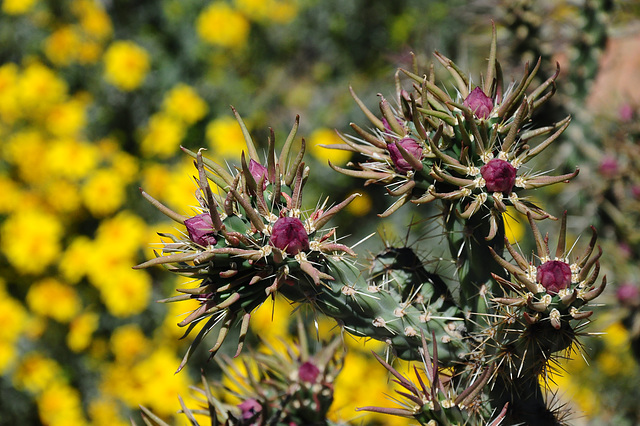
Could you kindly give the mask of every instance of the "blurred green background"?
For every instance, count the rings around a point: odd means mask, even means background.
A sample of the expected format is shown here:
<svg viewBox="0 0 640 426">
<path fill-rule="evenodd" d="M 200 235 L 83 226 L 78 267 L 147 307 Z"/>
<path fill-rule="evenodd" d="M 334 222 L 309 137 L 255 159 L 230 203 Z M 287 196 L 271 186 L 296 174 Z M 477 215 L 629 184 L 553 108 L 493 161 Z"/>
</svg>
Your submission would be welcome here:
<svg viewBox="0 0 640 426">
<path fill-rule="evenodd" d="M 411 66 L 411 51 L 424 65 L 435 48 L 456 61 L 464 70 L 484 70 L 492 19 L 498 27 L 499 55 L 505 75 L 517 78 L 525 62 L 543 58 L 541 78 L 546 78 L 560 61 L 563 69 L 556 98 L 542 121 L 574 115 L 574 123 L 542 168 L 582 168 L 578 183 L 534 195 L 554 215 L 568 208 L 573 239 L 590 223 L 599 226 L 606 254 L 602 261 L 610 282 L 608 307 L 601 308 L 590 331 L 608 331 L 603 337 L 585 340 L 584 356 L 565 366 L 571 374 L 558 378 L 558 405 L 571 401 L 576 423 L 637 424 L 640 374 L 633 353 L 640 331 L 637 301 L 616 297 L 616 287 L 637 284 L 640 154 L 638 150 L 640 92 L 634 65 L 640 64 L 640 7 L 636 1 L 609 1 L 263 0 L 196 1 L 192 0 L 2 0 L 0 18 L 0 425 L 126 425 L 139 420 L 138 406 L 142 404 L 177 425 L 188 421 L 177 415 L 179 394 L 188 400 L 189 386 L 198 382 L 200 367 L 215 370 L 204 354 L 190 363 L 190 370 L 173 375 L 187 346 L 176 324 L 186 308 L 154 303 L 172 294 L 179 281 L 160 270 L 134 271 L 130 267 L 153 255 L 151 243 L 160 241 L 156 234 L 173 226 L 142 199 L 139 187 L 180 213 L 191 216 L 195 205 L 192 161 L 180 152 L 180 144 L 194 150 L 204 146 L 208 157 L 236 166 L 244 141 L 229 105 L 238 110 L 264 151 L 270 125 L 281 143 L 299 113 L 300 132 L 309 145 L 308 164 L 312 167 L 307 208 L 328 196 L 334 202 L 357 190 L 363 194 L 336 223 L 352 243 L 376 231 L 395 243 L 417 244 L 429 253 L 429 229 L 406 229 L 421 218 L 405 208 L 386 221 L 377 217 L 390 203 L 382 188 L 372 188 L 329 170 L 327 159 L 340 166 L 350 160 L 348 153 L 319 148 L 320 144 L 341 143 L 334 130 L 348 133 L 350 121 L 365 126 L 365 119 L 348 92 L 349 84 L 373 111 L 378 93 L 393 94 L 395 68 Z M 392 392 L 386 372 L 367 352 L 377 346 L 347 339 L 350 351 L 338 382 L 332 418 L 360 424 L 411 424 L 406 420 L 355 413 L 357 405 L 394 405 L 383 394 Z M 252 335 L 271 341 L 288 336 L 290 307 L 280 300 L 257 312 Z M 530 247 L 522 220 L 508 219 L 509 231 L 525 251 Z M 382 248 L 380 237 L 358 248 L 365 254 Z M 324 333 L 337 333 L 330 322 L 319 324 Z M 480 71 L 470 74 L 480 82 Z"/>
</svg>

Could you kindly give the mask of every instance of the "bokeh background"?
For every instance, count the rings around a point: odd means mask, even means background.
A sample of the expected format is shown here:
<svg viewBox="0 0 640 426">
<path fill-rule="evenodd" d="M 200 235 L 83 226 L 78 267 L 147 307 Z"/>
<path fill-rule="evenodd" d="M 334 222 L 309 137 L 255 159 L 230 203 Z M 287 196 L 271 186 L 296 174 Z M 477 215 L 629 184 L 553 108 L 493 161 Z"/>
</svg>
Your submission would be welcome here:
<svg viewBox="0 0 640 426">
<path fill-rule="evenodd" d="M 206 156 L 235 165 L 245 143 L 229 106 L 238 109 L 263 150 L 271 126 L 282 143 L 298 113 L 301 117 L 300 134 L 307 140 L 312 173 L 306 194 L 308 208 L 326 196 L 335 202 L 356 191 L 363 193 L 335 223 L 351 243 L 376 232 L 386 240 L 430 250 L 429 229 L 407 226 L 421 221 L 415 210 L 403 209 L 387 221 L 377 217 L 390 203 L 382 188 L 361 188 L 361 183 L 331 171 L 326 160 L 345 165 L 350 155 L 318 147 L 340 142 L 333 129 L 348 133 L 349 122 L 367 123 L 348 93 L 349 84 L 373 110 L 378 93 L 393 94 L 395 68 L 410 65 L 410 51 L 425 65 L 436 48 L 480 81 L 489 47 L 492 20 L 498 28 L 500 58 L 505 75 L 517 78 L 526 62 L 542 58 L 541 78 L 546 78 L 561 63 L 558 93 L 540 120 L 551 122 L 571 113 L 574 123 L 538 167 L 563 171 L 579 166 L 582 173 L 573 184 L 534 194 L 537 200 L 557 215 L 567 208 L 573 241 L 591 224 L 598 226 L 605 254 L 601 263 L 611 285 L 589 331 L 603 334 L 584 338 L 584 347 L 565 367 L 569 374 L 553 376 L 556 405 L 572 407 L 574 424 L 639 424 L 639 315 L 640 200 L 640 5 L 637 1 L 361 0 L 2 0 L 0 8 L 0 425 L 127 425 L 140 420 L 138 405 L 144 405 L 173 424 L 188 424 L 179 414 L 178 394 L 189 403 L 190 385 L 199 383 L 200 367 L 215 377 L 216 365 L 201 354 L 181 374 L 174 373 L 187 346 L 176 323 L 187 308 L 154 302 L 172 295 L 180 280 L 158 270 L 134 271 L 130 267 L 152 256 L 157 233 L 174 227 L 140 197 L 140 187 L 176 211 L 192 216 L 194 203 L 193 163 L 178 147 L 207 148 Z M 354 412 L 355 407 L 367 405 L 393 406 L 388 374 L 368 353 L 381 347 L 346 337 L 349 352 L 337 383 L 331 419 L 359 424 L 411 424 L 406 420 Z M 250 343 L 259 348 L 258 337 L 271 342 L 291 342 L 291 306 L 278 299 L 254 314 Z M 526 226 L 516 216 L 507 218 L 510 236 L 530 248 Z M 375 236 L 357 248 L 366 255 L 382 248 L 383 239 Z M 319 328 L 323 336 L 338 332 L 331 322 L 320 319 Z M 552 233 L 558 226 L 544 224 Z"/>
</svg>

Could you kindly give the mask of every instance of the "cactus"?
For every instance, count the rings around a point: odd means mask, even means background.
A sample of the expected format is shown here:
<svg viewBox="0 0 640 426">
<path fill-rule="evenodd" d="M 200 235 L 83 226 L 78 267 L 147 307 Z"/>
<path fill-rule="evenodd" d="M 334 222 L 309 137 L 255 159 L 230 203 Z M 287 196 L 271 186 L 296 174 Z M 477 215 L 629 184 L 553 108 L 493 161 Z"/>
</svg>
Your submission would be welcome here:
<svg viewBox="0 0 640 426">
<path fill-rule="evenodd" d="M 344 143 L 332 147 L 362 154 L 363 161 L 343 168 L 329 164 L 337 172 L 387 186 L 387 192 L 397 200 L 380 216 L 389 216 L 406 204 L 418 209 L 425 204 L 440 204 L 440 221 L 451 257 L 456 263 L 456 292 L 438 272 L 429 270 L 413 248 L 388 246 L 362 269 L 353 248 L 338 242 L 335 228 L 325 227 L 357 194 L 329 208 L 324 200 L 308 213 L 302 210 L 302 198 L 310 170 L 303 161 L 305 146 L 303 138 L 300 152 L 293 157 L 291 148 L 297 132 L 298 118 L 277 157 L 273 131 L 269 137 L 266 159 L 259 158 L 256 147 L 239 114 L 233 110 L 245 136 L 248 149 L 232 172 L 195 151 L 183 150 L 196 160 L 199 210 L 190 218 L 173 212 L 143 191 L 143 196 L 186 229 L 182 235 L 160 234 L 166 240 L 161 253 L 136 268 L 164 265 L 168 270 L 193 278 L 198 286 L 178 290 L 181 294 L 165 301 L 199 300 L 200 306 L 179 323 L 189 333 L 200 327 L 178 370 L 182 369 L 205 335 L 215 329 L 219 336 L 210 351 L 213 358 L 234 326 L 240 328 L 236 354 L 241 352 L 253 311 L 277 293 L 294 303 L 309 304 L 316 314 L 334 318 L 346 332 L 386 342 L 388 356 L 423 362 L 430 388 L 417 373 L 417 386 L 379 359 L 407 392 L 400 392 L 412 403 L 403 409 L 365 408 L 414 418 L 422 424 L 461 424 L 470 421 L 488 424 L 562 424 L 559 413 L 548 407 L 541 384 L 558 358 L 578 349 L 578 338 L 593 312 L 586 306 L 604 290 L 606 280 L 597 286 L 600 250 L 595 255 L 596 229 L 583 254 L 571 263 L 566 247 L 566 215 L 562 216 L 557 248 L 552 258 L 547 238 L 542 236 L 535 221 L 556 218 L 527 199 L 527 191 L 573 179 L 579 170 L 551 177 L 530 169 L 527 163 L 558 140 L 571 119 L 539 127 L 532 116 L 553 96 L 559 70 L 536 87 L 530 87 L 541 65 L 526 66 L 522 79 L 506 87 L 498 61 L 495 30 L 483 83 L 478 86 L 449 59 L 436 51 L 435 58 L 449 73 L 455 87 L 444 89 L 435 80 L 434 67 L 422 75 L 417 66 L 397 73 L 395 106 L 382 96 L 379 115 L 370 111 L 351 88 L 351 94 L 373 126 L 371 130 L 351 123 L 356 136 L 341 135 Z M 528 219 L 536 244 L 536 256 L 528 261 L 505 237 L 503 214 L 510 205 Z M 453 373 L 444 385 L 438 372 L 443 367 Z M 251 415 L 268 411 L 264 402 Z M 411 90 L 404 90 L 402 76 L 411 83 Z"/>
</svg>

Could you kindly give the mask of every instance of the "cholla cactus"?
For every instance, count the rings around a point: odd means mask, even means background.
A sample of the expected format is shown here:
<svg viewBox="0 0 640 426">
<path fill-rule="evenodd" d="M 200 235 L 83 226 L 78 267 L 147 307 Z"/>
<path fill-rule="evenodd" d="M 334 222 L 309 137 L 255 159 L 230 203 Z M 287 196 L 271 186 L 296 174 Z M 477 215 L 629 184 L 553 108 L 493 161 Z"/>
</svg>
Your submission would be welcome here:
<svg viewBox="0 0 640 426">
<path fill-rule="evenodd" d="M 335 229 L 324 227 L 355 195 L 326 210 L 326 201 L 307 214 L 302 208 L 302 195 L 310 171 L 302 161 L 305 145 L 294 159 L 290 154 L 297 127 L 297 120 L 277 159 L 273 131 L 269 139 L 266 162 L 261 160 L 241 118 L 235 113 L 245 135 L 249 163 L 243 153 L 240 166 L 230 172 L 198 153 L 184 150 L 196 159 L 199 209 L 191 218 L 176 214 L 143 192 L 147 199 L 186 228 L 182 235 L 161 234 L 168 240 L 157 257 L 137 267 L 161 264 L 174 272 L 192 277 L 198 285 L 167 301 L 197 299 L 201 304 L 180 323 L 188 332 L 203 323 L 180 368 L 206 334 L 220 324 L 212 356 L 218 351 L 232 326 L 240 326 L 239 354 L 253 310 L 277 292 L 295 303 L 309 303 L 316 314 L 332 317 L 348 332 L 387 343 L 387 356 L 423 362 L 429 387 L 418 374 L 419 387 L 401 376 L 385 360 L 384 364 L 408 392 L 400 393 L 414 404 L 402 409 L 372 409 L 415 418 L 422 424 L 462 424 L 471 421 L 488 424 L 561 424 L 558 413 L 548 407 L 541 385 L 557 357 L 571 353 L 592 312 L 585 307 L 604 290 L 605 280 L 597 287 L 600 251 L 594 256 L 596 231 L 583 254 L 572 263 L 565 247 L 566 219 L 563 215 L 555 257 L 551 257 L 547 237 L 542 238 L 535 221 L 553 217 L 527 199 L 524 191 L 571 180 L 579 172 L 547 177 L 526 167 L 528 162 L 556 141 L 569 124 L 569 117 L 553 125 L 537 127 L 532 115 L 554 94 L 557 72 L 535 89 L 529 88 L 539 67 L 539 63 L 518 82 L 506 88 L 497 62 L 495 32 L 483 85 L 477 86 L 450 60 L 436 53 L 456 84 L 447 90 L 435 82 L 433 67 L 422 77 L 417 69 L 397 73 L 397 106 L 382 98 L 378 117 L 352 92 L 355 99 L 374 127 L 371 131 L 352 123 L 357 137 L 343 136 L 344 144 L 333 147 L 361 153 L 367 160 L 347 168 L 332 166 L 335 170 L 389 186 L 388 192 L 399 199 L 381 215 L 388 216 L 404 205 L 441 204 L 444 237 L 456 266 L 456 292 L 439 273 L 429 271 L 413 248 L 389 246 L 371 259 L 367 275 L 349 246 L 336 242 Z M 509 204 L 528 218 L 536 241 L 537 257 L 528 262 L 505 238 L 503 216 Z M 266 404 L 247 402 L 243 414 L 265 422 Z M 437 369 L 445 367 L 451 374 L 445 387 Z M 411 93 L 401 87 L 400 74 L 412 81 Z M 429 357 L 427 346 L 433 347 L 433 362 Z M 220 189 L 213 192 L 210 181 Z"/>
</svg>

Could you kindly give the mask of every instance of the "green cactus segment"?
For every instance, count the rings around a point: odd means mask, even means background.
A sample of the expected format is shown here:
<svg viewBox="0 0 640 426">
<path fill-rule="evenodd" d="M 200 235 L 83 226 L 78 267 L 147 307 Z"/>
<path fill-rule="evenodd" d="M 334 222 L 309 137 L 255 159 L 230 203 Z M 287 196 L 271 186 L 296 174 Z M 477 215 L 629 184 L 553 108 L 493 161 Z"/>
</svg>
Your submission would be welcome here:
<svg viewBox="0 0 640 426">
<path fill-rule="evenodd" d="M 420 347 L 421 332 L 430 337 L 433 331 L 441 359 L 448 364 L 461 362 L 468 352 L 464 340 L 466 334 L 465 323 L 445 284 L 437 275 L 426 272 L 411 249 L 407 248 L 396 249 L 390 248 L 373 260 L 370 279 L 366 279 L 362 272 L 349 260 L 342 257 L 326 257 L 326 273 L 335 279 L 324 281 L 322 286 L 296 284 L 295 286 L 285 286 L 280 289 L 281 294 L 292 300 L 308 300 L 323 314 L 336 319 L 348 332 L 358 336 L 365 336 L 387 343 L 395 356 L 408 360 L 421 360 Z"/>
</svg>

